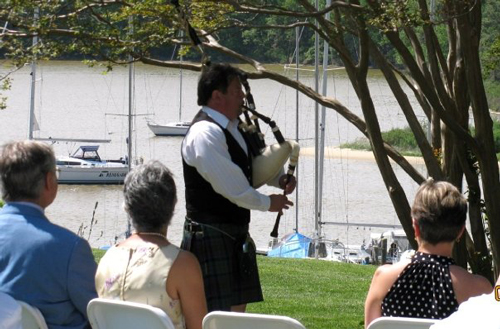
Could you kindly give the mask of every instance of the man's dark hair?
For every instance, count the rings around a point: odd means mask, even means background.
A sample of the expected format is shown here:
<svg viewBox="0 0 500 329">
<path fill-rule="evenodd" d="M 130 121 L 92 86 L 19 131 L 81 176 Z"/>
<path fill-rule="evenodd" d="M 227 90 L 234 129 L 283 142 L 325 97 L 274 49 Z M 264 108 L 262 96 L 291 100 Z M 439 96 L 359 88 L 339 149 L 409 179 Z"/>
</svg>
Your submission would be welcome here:
<svg viewBox="0 0 500 329">
<path fill-rule="evenodd" d="M 212 64 L 203 71 L 200 77 L 198 84 L 198 90 L 197 88 L 198 98 L 197 103 L 201 106 L 206 105 L 210 99 L 214 90 L 218 90 L 222 92 L 222 93 L 226 93 L 229 85 L 234 78 L 239 77 L 241 73 L 240 70 L 228 64 Z"/>
</svg>

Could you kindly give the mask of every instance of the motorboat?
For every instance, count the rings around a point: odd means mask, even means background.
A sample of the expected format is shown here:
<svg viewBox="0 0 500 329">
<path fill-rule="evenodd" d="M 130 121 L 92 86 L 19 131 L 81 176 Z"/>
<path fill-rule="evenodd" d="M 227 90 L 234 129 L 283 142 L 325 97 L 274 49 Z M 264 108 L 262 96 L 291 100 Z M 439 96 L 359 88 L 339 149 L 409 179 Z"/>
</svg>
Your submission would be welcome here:
<svg viewBox="0 0 500 329">
<path fill-rule="evenodd" d="M 128 157 L 117 160 L 105 160 L 101 159 L 98 153 L 99 145 L 94 145 L 90 146 L 80 146 L 71 156 L 56 156 L 56 168 L 58 175 L 58 182 L 64 184 L 122 184 L 128 172 Z"/>
</svg>

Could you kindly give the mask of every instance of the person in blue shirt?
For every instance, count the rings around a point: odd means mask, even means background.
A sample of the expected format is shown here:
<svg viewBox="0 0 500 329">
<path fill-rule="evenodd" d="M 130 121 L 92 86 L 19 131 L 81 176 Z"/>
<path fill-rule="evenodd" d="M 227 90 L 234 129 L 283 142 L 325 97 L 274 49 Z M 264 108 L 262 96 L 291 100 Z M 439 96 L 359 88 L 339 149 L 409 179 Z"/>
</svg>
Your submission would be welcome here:
<svg viewBox="0 0 500 329">
<path fill-rule="evenodd" d="M 58 188 L 55 157 L 50 146 L 36 141 L 7 142 L 0 154 L 0 197 L 7 203 L 0 210 L 0 291 L 10 295 L 17 300 L 23 301 L 39 309 L 44 317 L 49 329 L 90 328 L 86 312 L 87 303 L 93 298 L 97 297 L 94 280 L 96 265 L 88 242 L 70 231 L 53 223 L 45 216 L 44 211 L 56 198 Z"/>
</svg>

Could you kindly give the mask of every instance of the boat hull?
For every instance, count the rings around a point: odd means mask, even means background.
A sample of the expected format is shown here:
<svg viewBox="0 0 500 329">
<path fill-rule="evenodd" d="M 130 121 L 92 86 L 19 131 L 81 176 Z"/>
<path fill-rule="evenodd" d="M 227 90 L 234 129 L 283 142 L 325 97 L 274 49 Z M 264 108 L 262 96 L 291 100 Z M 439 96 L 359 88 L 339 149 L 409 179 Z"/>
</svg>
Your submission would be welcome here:
<svg viewBox="0 0 500 329">
<path fill-rule="evenodd" d="M 57 168 L 59 172 L 58 177 L 58 183 L 61 184 L 123 184 L 126 175 L 128 171 L 128 167 L 95 167 L 73 166 L 58 166 Z"/>
<path fill-rule="evenodd" d="M 185 136 L 190 126 L 190 123 L 182 122 L 180 123 L 172 123 L 164 125 L 148 123 L 148 126 L 153 133 L 157 136 Z"/>
</svg>

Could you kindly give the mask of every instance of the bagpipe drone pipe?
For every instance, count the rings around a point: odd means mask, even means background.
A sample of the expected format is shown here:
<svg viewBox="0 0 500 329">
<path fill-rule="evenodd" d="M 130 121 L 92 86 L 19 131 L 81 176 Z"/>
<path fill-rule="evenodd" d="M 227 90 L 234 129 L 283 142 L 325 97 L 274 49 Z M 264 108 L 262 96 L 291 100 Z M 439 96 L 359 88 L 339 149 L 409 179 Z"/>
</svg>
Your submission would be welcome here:
<svg viewBox="0 0 500 329">
<path fill-rule="evenodd" d="M 240 124 L 240 129 L 246 133 L 250 151 L 252 154 L 252 172 L 253 178 L 252 187 L 257 188 L 269 182 L 276 180 L 285 164 L 289 160 L 288 168 L 286 175 L 285 186 L 289 181 L 295 171 L 298 161 L 300 150 L 299 144 L 292 140 L 285 140 L 280 130 L 274 121 L 267 117 L 257 112 L 246 74 L 243 71 L 240 76 L 240 80 L 245 90 L 245 103 L 243 106 L 243 113 L 244 119 Z M 259 119 L 269 125 L 277 142 L 278 143 L 266 146 L 264 135 L 260 129 Z M 278 237 L 278 229 L 281 216 L 279 212 L 270 236 L 276 238 Z"/>
<path fill-rule="evenodd" d="M 293 175 L 298 162 L 300 148 L 298 143 L 292 140 L 285 140 L 280 130 L 274 121 L 267 117 L 257 112 L 254 100 L 247 77 L 245 72 L 239 70 L 240 74 L 239 78 L 245 90 L 245 98 L 242 113 L 243 117 L 240 121 L 239 129 L 245 134 L 249 149 L 252 156 L 252 187 L 258 188 L 265 184 L 276 180 L 281 172 L 287 161 L 289 160 L 288 167 L 286 174 L 285 187 Z M 172 0 L 171 3 L 175 6 L 192 42 L 201 52 L 203 69 L 211 65 L 211 63 L 196 32 L 187 19 L 180 5 L 178 0 Z M 259 120 L 269 125 L 277 142 L 271 145 L 266 145 L 265 139 L 260 127 Z M 282 213 L 278 213 L 273 229 L 270 235 L 276 239 L 278 236 L 278 229 Z"/>
</svg>

